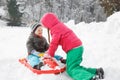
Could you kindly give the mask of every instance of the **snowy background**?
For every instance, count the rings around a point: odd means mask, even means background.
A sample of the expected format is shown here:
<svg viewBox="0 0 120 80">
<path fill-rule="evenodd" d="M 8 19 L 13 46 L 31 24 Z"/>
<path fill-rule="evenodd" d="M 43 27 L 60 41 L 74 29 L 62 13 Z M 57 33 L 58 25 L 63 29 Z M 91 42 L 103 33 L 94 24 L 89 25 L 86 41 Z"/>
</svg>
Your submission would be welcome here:
<svg viewBox="0 0 120 80">
<path fill-rule="evenodd" d="M 98 22 L 100 23 L 93 22 L 88 24 L 83 22 L 80 23 L 75 25 L 73 20 L 65 24 L 68 25 L 76 34 L 83 42 L 84 50 L 82 66 L 83 65 L 87 67 L 94 67 L 98 68 L 99 67 L 103 67 L 105 71 L 105 79 L 103 80 L 120 80 L 120 16 L 120 12 L 116 12 L 116 13 L 109 17 L 106 22 Z M 38 75 L 33 73 L 28 69 L 19 63 L 18 60 L 20 58 L 26 57 L 27 56 L 26 45 L 26 41 L 30 33 L 30 28 L 24 27 L 8 27 L 4 24 L 6 24 L 6 22 L 0 20 L 0 79 L 3 80 L 72 80 L 67 74 L 66 72 L 62 73 L 58 75 L 51 74 L 47 75 Z M 61 56 L 66 57 L 65 53 L 62 51 L 60 47 L 59 48 L 56 53 L 57 54 L 61 54 Z M 44 29 L 44 34 L 43 34 L 47 39 L 47 34 L 46 29 Z"/>
</svg>

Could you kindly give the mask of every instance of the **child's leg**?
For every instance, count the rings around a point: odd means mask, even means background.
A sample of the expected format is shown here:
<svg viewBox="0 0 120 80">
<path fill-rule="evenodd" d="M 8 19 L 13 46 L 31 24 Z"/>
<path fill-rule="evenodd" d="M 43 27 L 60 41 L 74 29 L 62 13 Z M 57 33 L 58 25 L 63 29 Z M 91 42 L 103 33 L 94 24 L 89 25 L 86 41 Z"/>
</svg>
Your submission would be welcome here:
<svg viewBox="0 0 120 80">
<path fill-rule="evenodd" d="M 39 59 L 40 58 L 36 56 L 31 54 L 32 55 L 28 55 L 27 59 L 29 64 L 33 67 L 36 65 L 38 65 L 40 61 Z"/>
<path fill-rule="evenodd" d="M 81 47 L 75 48 L 68 52 L 67 55 L 67 73 L 75 80 L 89 80 L 96 74 L 94 74 L 96 71 L 96 69 L 92 69 L 88 68 L 88 69 L 82 66 L 80 66 L 81 61 L 82 63 L 82 58 L 83 48 L 81 45 Z"/>
</svg>

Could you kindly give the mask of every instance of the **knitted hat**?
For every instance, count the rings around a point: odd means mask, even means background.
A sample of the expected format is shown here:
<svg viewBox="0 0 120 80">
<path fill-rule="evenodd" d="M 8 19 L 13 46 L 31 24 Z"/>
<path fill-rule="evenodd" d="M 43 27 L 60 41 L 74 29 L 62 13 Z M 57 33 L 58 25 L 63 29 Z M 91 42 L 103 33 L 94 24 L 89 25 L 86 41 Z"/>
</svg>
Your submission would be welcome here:
<svg viewBox="0 0 120 80">
<path fill-rule="evenodd" d="M 31 23 L 30 29 L 31 27 L 31 32 L 33 32 L 38 28 L 36 27 L 41 26 L 41 24 L 37 22 L 36 22 L 32 24 Z"/>
</svg>

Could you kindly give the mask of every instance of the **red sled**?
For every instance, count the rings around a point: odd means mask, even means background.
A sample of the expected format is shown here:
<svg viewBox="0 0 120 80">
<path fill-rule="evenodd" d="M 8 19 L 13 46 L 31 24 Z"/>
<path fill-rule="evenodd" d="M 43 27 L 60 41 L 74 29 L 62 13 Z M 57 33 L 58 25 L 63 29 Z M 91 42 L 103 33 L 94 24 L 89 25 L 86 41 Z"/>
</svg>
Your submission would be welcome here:
<svg viewBox="0 0 120 80">
<path fill-rule="evenodd" d="M 30 65 L 27 61 L 26 58 L 21 58 L 23 59 L 19 59 L 19 62 L 24 65 L 34 73 L 39 74 L 58 74 L 63 72 L 67 69 L 66 68 L 65 66 L 60 67 L 62 66 L 59 67 L 59 64 L 53 59 L 44 59 L 44 64 L 48 65 L 51 69 L 49 70 L 41 70 L 35 69 L 31 66 Z M 58 66 L 58 68 L 54 68 L 57 66 Z"/>
</svg>

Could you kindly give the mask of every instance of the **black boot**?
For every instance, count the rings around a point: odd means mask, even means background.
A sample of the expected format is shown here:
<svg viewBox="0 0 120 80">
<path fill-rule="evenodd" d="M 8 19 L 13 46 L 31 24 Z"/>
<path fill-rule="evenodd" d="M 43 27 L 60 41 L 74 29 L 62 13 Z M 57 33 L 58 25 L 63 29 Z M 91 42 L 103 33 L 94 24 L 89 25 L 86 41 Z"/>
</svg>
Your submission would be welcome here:
<svg viewBox="0 0 120 80">
<path fill-rule="evenodd" d="M 43 62 L 38 63 L 40 64 L 34 66 L 33 68 L 36 69 L 41 70 L 41 67 L 44 66 Z"/>
<path fill-rule="evenodd" d="M 98 76 L 94 76 L 94 77 L 89 80 L 99 80 Z"/>
<path fill-rule="evenodd" d="M 98 68 L 96 71 L 97 76 L 98 74 L 99 79 L 104 79 L 104 72 L 103 68 Z"/>
</svg>

